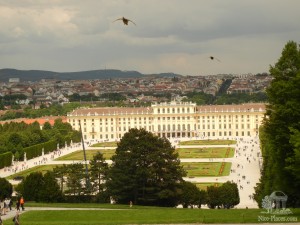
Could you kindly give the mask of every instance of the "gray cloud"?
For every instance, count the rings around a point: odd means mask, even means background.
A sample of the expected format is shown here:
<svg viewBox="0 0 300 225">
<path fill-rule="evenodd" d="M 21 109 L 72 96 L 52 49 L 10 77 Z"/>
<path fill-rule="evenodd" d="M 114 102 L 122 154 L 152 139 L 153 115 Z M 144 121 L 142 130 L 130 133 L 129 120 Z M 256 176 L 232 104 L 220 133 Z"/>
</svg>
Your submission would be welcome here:
<svg viewBox="0 0 300 225">
<path fill-rule="evenodd" d="M 106 67 L 124 70 L 138 70 L 144 73 L 171 72 L 194 75 L 201 74 L 263 72 L 268 71 L 269 65 L 274 63 L 280 56 L 281 51 L 287 41 L 292 40 L 299 41 L 300 31 L 299 26 L 300 16 L 298 12 L 300 2 L 296 0 L 267 0 L 263 1 L 257 0 L 248 1 L 230 0 L 225 1 L 221 0 L 121 0 L 47 0 L 43 1 L 25 0 L 0 0 L 0 68 L 11 67 L 21 69 L 41 69 L 57 71 L 73 71 L 95 69 L 100 69 Z M 124 26 L 121 21 L 112 23 L 117 18 L 124 16 L 132 19 L 137 25 Z M 222 59 L 222 63 L 216 64 L 207 59 L 210 54 Z"/>
</svg>

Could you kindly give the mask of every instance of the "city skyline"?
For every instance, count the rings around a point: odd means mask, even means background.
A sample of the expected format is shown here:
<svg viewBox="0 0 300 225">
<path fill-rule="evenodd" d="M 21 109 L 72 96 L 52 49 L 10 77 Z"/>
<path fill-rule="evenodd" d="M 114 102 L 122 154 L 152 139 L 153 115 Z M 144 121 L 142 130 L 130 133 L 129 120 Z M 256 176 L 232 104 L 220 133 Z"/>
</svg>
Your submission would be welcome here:
<svg viewBox="0 0 300 225">
<path fill-rule="evenodd" d="M 276 62 L 285 44 L 290 40 L 296 40 L 300 35 L 299 24 L 300 16 L 297 11 L 300 6 L 300 2 L 295 0 L 281 1 L 242 1 L 232 0 L 224 2 L 219 0 L 211 1 L 201 1 L 191 0 L 187 2 L 178 0 L 171 1 L 145 0 L 141 1 L 133 0 L 98 1 L 94 0 L 82 1 L 74 1 L 64 0 L 36 2 L 28 0 L 22 1 L 4 1 L 0 2 L 0 17 L 2 24 L 0 31 L 0 68 L 11 68 L 29 70 L 33 69 L 65 72 L 106 69 L 134 70 L 145 74 L 171 72 L 186 75 L 194 75 L 256 73 L 268 72 L 269 66 Z M 134 21 L 136 25 L 131 24 L 127 26 L 122 23 L 113 23 L 114 20 L 123 16 Z M 220 61 L 210 60 L 211 56 L 216 57 Z"/>
</svg>

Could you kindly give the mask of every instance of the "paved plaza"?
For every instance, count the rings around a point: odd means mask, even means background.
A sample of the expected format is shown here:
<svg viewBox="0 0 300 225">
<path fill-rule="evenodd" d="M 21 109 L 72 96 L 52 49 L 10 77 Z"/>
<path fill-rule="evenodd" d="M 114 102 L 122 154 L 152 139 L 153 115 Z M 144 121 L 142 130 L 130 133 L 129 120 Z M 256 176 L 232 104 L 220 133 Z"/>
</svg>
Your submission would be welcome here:
<svg viewBox="0 0 300 225">
<path fill-rule="evenodd" d="M 257 137 L 244 137 L 240 138 L 236 138 L 238 144 L 230 145 L 218 145 L 217 147 L 235 147 L 235 154 L 233 158 L 226 158 L 190 159 L 181 159 L 182 162 L 232 162 L 231 172 L 229 176 L 211 177 L 205 177 L 185 178 L 185 180 L 193 182 L 210 183 L 232 181 L 238 184 L 240 196 L 240 204 L 235 207 L 240 208 L 258 208 L 257 204 L 253 200 L 252 196 L 254 192 L 254 188 L 260 177 L 260 152 L 259 141 Z M 0 170 L 0 177 L 6 177 L 16 173 L 39 165 L 54 164 L 67 164 L 80 162 L 84 161 L 75 161 L 71 160 L 67 161 L 55 161 L 57 158 L 82 149 L 82 144 L 74 144 L 65 148 L 62 148 L 54 152 L 23 162 L 15 162 L 14 165 L 9 168 L 4 168 Z M 99 147 L 95 148 L 85 145 L 86 150 L 99 149 Z M 171 140 L 172 144 L 177 147 L 178 140 Z M 199 146 L 190 146 L 193 147 L 212 147 L 213 145 L 206 146 L 203 145 Z M 11 184 L 16 184 L 20 181 L 10 180 Z M 187 141 L 192 139 L 183 139 Z M 105 147 L 105 149 L 110 149 L 109 147 Z M 107 160 L 109 164 L 112 161 Z"/>
</svg>

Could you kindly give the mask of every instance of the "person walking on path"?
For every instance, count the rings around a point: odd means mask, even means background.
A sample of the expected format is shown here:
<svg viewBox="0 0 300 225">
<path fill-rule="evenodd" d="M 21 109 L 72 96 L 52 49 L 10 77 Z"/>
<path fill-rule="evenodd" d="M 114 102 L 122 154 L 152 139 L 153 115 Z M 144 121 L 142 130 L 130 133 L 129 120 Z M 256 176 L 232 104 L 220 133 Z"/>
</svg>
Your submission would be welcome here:
<svg viewBox="0 0 300 225">
<path fill-rule="evenodd" d="M 3 225 L 3 220 L 2 222 L 1 214 L 0 216 L 0 225 Z"/>
<path fill-rule="evenodd" d="M 5 212 L 6 214 L 9 210 L 9 208 L 10 200 L 7 198 L 6 197 L 4 203 L 5 201 Z"/>
<path fill-rule="evenodd" d="M 0 198 L 0 203 L 1 215 L 5 215 L 5 209 L 4 200 L 1 200 Z"/>
<path fill-rule="evenodd" d="M 20 225 L 20 220 L 19 213 L 17 210 L 16 214 L 13 219 L 14 225 Z"/>
<path fill-rule="evenodd" d="M 10 197 L 9 201 L 9 205 L 10 211 L 12 211 L 13 201 Z"/>
<path fill-rule="evenodd" d="M 21 197 L 20 200 L 20 205 L 22 209 L 23 212 L 25 210 L 24 205 L 25 202 L 23 197 Z"/>
<path fill-rule="evenodd" d="M 16 202 L 16 210 L 19 211 L 20 211 L 20 201 L 18 199 Z"/>
</svg>

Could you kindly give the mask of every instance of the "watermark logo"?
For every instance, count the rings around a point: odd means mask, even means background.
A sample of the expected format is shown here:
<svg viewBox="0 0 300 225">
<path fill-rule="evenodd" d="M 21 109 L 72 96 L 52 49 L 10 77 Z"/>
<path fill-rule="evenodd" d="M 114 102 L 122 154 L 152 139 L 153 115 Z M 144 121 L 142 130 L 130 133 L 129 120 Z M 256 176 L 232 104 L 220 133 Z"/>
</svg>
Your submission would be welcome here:
<svg viewBox="0 0 300 225">
<path fill-rule="evenodd" d="M 266 210 L 260 212 L 265 215 L 258 216 L 258 222 L 297 222 L 297 217 L 290 216 L 286 216 L 292 214 L 293 214 L 291 210 L 285 207 L 288 199 L 288 197 L 284 192 L 280 191 L 275 191 L 271 194 L 266 196 L 262 199 L 262 208 Z"/>
<path fill-rule="evenodd" d="M 263 200 L 262 201 L 262 207 L 268 211 L 261 212 L 264 213 L 272 214 L 285 215 L 292 214 L 291 210 L 286 208 L 286 203 L 288 199 L 288 196 L 284 193 L 280 191 L 276 191 L 269 195 L 270 196 L 265 196 Z"/>
</svg>

